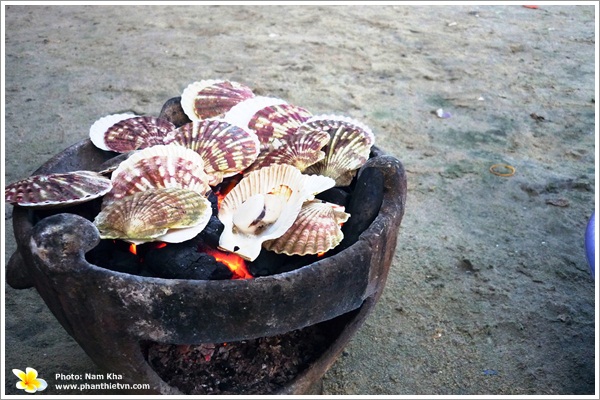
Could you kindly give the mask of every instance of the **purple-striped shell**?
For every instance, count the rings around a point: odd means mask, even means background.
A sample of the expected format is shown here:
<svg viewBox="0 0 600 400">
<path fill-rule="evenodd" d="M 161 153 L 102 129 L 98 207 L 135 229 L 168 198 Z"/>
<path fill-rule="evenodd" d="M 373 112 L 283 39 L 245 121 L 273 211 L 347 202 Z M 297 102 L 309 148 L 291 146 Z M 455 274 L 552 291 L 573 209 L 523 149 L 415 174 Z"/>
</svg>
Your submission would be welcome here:
<svg viewBox="0 0 600 400">
<path fill-rule="evenodd" d="M 95 146 L 103 150 L 110 151 L 110 149 L 107 145 L 104 140 L 104 135 L 107 130 L 115 124 L 121 121 L 131 118 L 137 117 L 137 115 L 130 113 L 122 113 L 120 114 L 113 114 L 105 116 L 95 121 L 90 128 L 89 135 L 90 139 Z"/>
<path fill-rule="evenodd" d="M 146 190 L 172 187 L 189 189 L 204 195 L 210 190 L 208 183 L 208 177 L 204 171 L 204 163 L 199 154 L 192 150 L 176 144 L 159 145 L 140 150 L 121 163 L 113 173 L 111 179 L 113 186 L 112 190 L 105 196 L 103 204 L 104 206 L 115 200 Z"/>
<path fill-rule="evenodd" d="M 10 184 L 5 187 L 5 202 L 20 205 L 18 206 L 44 208 L 75 205 L 103 196 L 112 189 L 111 180 L 96 172 L 88 171 L 75 171 L 65 173 L 57 173 L 46 175 L 34 175 Z"/>
<path fill-rule="evenodd" d="M 277 98 L 261 96 L 255 96 L 255 97 L 247 99 L 237 104 L 228 111 L 223 117 L 223 119 L 233 125 L 239 126 L 244 129 L 253 131 L 250 127 L 250 123 L 255 115 L 262 110 L 269 107 L 273 107 L 287 104 L 287 101 Z"/>
<path fill-rule="evenodd" d="M 368 160 L 371 148 L 374 143 L 374 136 L 370 128 L 360 122 L 350 118 L 341 116 L 322 115 L 313 117 L 307 121 L 299 128 L 298 133 L 311 134 L 318 132 L 327 132 L 330 136 L 330 141 L 324 149 L 326 155 L 323 160 L 307 168 L 304 172 L 308 174 L 314 174 L 328 176 L 336 180 L 336 186 L 348 186 L 359 168 Z"/>
<path fill-rule="evenodd" d="M 277 145 L 271 146 L 274 140 L 285 138 L 295 134 L 298 128 L 306 121 L 312 117 L 312 113 L 301 107 L 289 104 L 280 104 L 266 107 L 259 110 L 253 115 L 248 123 L 248 127 L 255 132 L 259 139 L 262 148 L 277 147 Z"/>
<path fill-rule="evenodd" d="M 128 241 L 138 244 L 150 241 L 179 242 L 193 238 L 206 226 L 212 214 L 211 204 L 204 196 L 192 190 L 171 187 L 173 188 L 150 189 L 127 196 L 114 201 L 105 207 L 95 218 L 94 222 L 100 233 L 100 237 L 104 239 L 119 239 Z M 176 230 L 179 235 L 174 235 L 170 230 Z"/>
<path fill-rule="evenodd" d="M 338 245 L 342 240 L 344 236 L 340 226 L 349 219 L 350 214 L 346 213 L 343 206 L 318 200 L 314 200 L 309 202 L 304 203 L 296 219 L 293 224 L 283 235 L 276 239 L 264 242 L 263 247 L 278 254 L 297 255 L 301 256 L 324 253 Z"/>
<path fill-rule="evenodd" d="M 195 121 L 182 126 L 174 131 L 174 142 L 197 152 L 203 158 L 205 171 L 209 176 L 209 185 L 214 186 L 222 182 L 223 178 L 236 175 L 251 165 L 256 159 L 259 153 L 259 144 L 256 135 L 239 127 L 217 119 Z"/>
<path fill-rule="evenodd" d="M 218 217 L 224 225 L 224 229 L 219 241 L 219 248 L 234 253 L 250 261 L 254 260 L 259 254 L 264 241 L 278 238 L 286 232 L 295 220 L 304 202 L 314 199 L 314 195 L 333 187 L 335 181 L 328 177 L 303 175 L 296 167 L 281 164 L 267 167 L 251 172 L 240 181 L 225 197 L 220 205 Z"/>
<path fill-rule="evenodd" d="M 157 145 L 167 144 L 172 141 L 172 136 L 171 132 L 175 129 L 175 125 L 165 119 L 149 116 L 135 116 L 119 120 L 111 125 L 106 127 L 111 121 L 112 115 L 101 119 L 92 125 L 90 129 L 90 138 L 95 145 L 104 150 L 108 150 L 122 153 L 145 148 Z"/>
<path fill-rule="evenodd" d="M 245 171 L 245 173 L 271 165 L 276 164 L 286 164 L 294 166 L 301 171 L 325 158 L 325 154 L 321 149 L 329 142 L 330 138 L 328 132 L 315 131 L 308 134 L 291 134 L 281 139 L 279 147 L 269 150 L 265 150 L 260 153 L 255 163 Z"/>
<path fill-rule="evenodd" d="M 249 98 L 254 97 L 254 94 L 250 88 L 246 86 L 236 82 L 224 80 L 203 80 L 189 84 L 184 90 L 181 97 L 181 105 L 185 113 L 190 120 L 194 121 L 221 116 L 231 109 L 235 105 Z"/>
</svg>

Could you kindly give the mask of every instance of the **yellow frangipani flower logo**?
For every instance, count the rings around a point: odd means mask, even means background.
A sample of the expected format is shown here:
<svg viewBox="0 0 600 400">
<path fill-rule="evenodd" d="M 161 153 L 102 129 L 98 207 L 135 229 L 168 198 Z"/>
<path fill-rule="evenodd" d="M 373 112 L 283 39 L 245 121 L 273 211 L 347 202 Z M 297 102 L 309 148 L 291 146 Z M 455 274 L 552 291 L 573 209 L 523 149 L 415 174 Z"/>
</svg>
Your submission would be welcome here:
<svg viewBox="0 0 600 400">
<path fill-rule="evenodd" d="M 36 370 L 32 368 L 27 367 L 25 373 L 21 370 L 17 369 L 12 369 L 13 373 L 22 381 L 17 382 L 16 386 L 18 389 L 22 389 L 26 392 L 30 393 L 34 393 L 37 391 L 43 391 L 47 386 L 47 382 L 43 379 L 37 378 L 38 374 Z"/>
</svg>

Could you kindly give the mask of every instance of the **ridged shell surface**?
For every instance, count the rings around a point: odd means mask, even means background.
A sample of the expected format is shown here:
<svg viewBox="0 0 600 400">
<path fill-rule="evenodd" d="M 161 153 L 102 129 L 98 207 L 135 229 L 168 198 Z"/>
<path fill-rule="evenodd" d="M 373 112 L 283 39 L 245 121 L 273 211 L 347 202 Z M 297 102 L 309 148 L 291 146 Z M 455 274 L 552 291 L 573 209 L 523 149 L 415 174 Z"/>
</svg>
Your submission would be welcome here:
<svg viewBox="0 0 600 400">
<path fill-rule="evenodd" d="M 233 125 L 239 126 L 244 129 L 250 129 L 250 123 L 255 114 L 268 107 L 272 107 L 287 104 L 286 101 L 278 98 L 261 96 L 255 96 L 255 97 L 247 99 L 237 104 L 233 107 L 224 115 L 223 119 Z"/>
<path fill-rule="evenodd" d="M 122 153 L 145 148 L 157 145 L 169 144 L 173 139 L 172 131 L 175 129 L 175 125 L 165 119 L 149 116 L 140 116 L 130 118 L 117 122 L 107 129 L 104 134 L 104 143 L 109 150 Z"/>
<path fill-rule="evenodd" d="M 209 183 L 212 187 L 222 182 L 223 178 L 235 175 L 250 166 L 256 159 L 259 153 L 259 144 L 256 135 L 222 120 L 214 119 L 210 120 L 195 121 L 178 128 L 175 132 L 175 142 L 197 152 L 203 159 L 206 173 L 211 177 Z"/>
<path fill-rule="evenodd" d="M 349 219 L 350 215 L 344 211 L 344 207 L 334 204 L 325 202 L 318 200 L 314 200 L 304 204 L 292 226 L 279 238 L 264 242 L 263 247 L 268 250 L 289 255 L 304 255 L 324 253 L 336 247 L 342 240 L 344 236 L 340 226 Z"/>
<path fill-rule="evenodd" d="M 123 113 L 119 114 L 113 114 L 105 116 L 95 121 L 90 128 L 89 135 L 90 139 L 95 146 L 103 150 L 110 151 L 110 149 L 105 142 L 105 134 L 107 130 L 115 124 L 121 121 L 131 118 L 136 117 L 136 115 L 132 113 Z"/>
<path fill-rule="evenodd" d="M 295 134 L 298 128 L 306 121 L 312 117 L 312 113 L 301 107 L 289 104 L 280 104 L 262 108 L 253 115 L 248 123 L 248 127 L 254 131 L 258 137 L 262 147 L 267 148 L 274 139 L 280 139 L 288 137 Z"/>
<path fill-rule="evenodd" d="M 171 229 L 197 227 L 201 230 L 205 227 L 212 213 L 210 202 L 202 195 L 192 190 L 177 188 L 166 188 L 162 189 L 152 189 L 141 192 L 116 200 L 103 209 L 97 216 L 94 221 L 100 233 L 100 237 L 104 239 L 120 239 L 140 243 L 156 240 L 166 241 L 164 235 Z"/>
<path fill-rule="evenodd" d="M 192 150 L 176 144 L 160 145 L 137 151 L 124 161 L 118 167 L 112 174 L 111 180 L 114 188 L 105 196 L 103 204 L 105 205 L 116 199 L 128 196 L 138 192 L 150 189 L 167 188 L 184 188 L 193 190 L 203 195 L 210 190 L 208 183 L 209 178 L 204 171 L 204 163 L 201 156 Z"/>
<path fill-rule="evenodd" d="M 356 172 L 368 159 L 371 147 L 374 143 L 374 136 L 371 129 L 356 120 L 346 117 L 324 115 L 314 117 L 304 123 L 299 129 L 299 133 L 326 132 L 330 134 L 330 141 L 324 149 L 326 155 L 323 160 L 307 168 L 304 173 L 311 174 L 317 174 L 331 177 L 336 180 L 336 186 L 349 186 Z"/>
<path fill-rule="evenodd" d="M 329 143 L 330 137 L 327 132 L 315 131 L 308 134 L 293 134 L 281 139 L 281 145 L 271 150 L 267 150 L 260 153 L 256 161 L 247 171 L 258 169 L 275 164 L 286 164 L 294 166 L 302 172 L 308 167 L 324 159 L 325 153 L 321 150 L 325 145 Z"/>
<path fill-rule="evenodd" d="M 251 261 L 258 257 L 263 241 L 274 239 L 284 234 L 294 222 L 304 202 L 313 199 L 315 194 L 333 187 L 334 181 L 330 178 L 319 176 L 312 176 L 304 175 L 295 167 L 283 164 L 266 167 L 259 170 L 253 171 L 243 178 L 226 196 L 222 202 L 219 211 L 219 218 L 224 225 L 224 229 L 220 238 L 219 247 L 224 250 L 233 252 L 246 259 Z"/>
<path fill-rule="evenodd" d="M 112 186 L 110 179 L 96 172 L 88 171 L 75 171 L 66 173 L 57 173 L 46 175 L 36 175 L 10 184 L 5 187 L 5 202 L 27 207 L 53 207 L 73 205 L 89 201 L 102 196 L 111 190 Z"/>
<path fill-rule="evenodd" d="M 231 109 L 235 105 L 247 99 L 254 97 L 254 94 L 250 88 L 246 86 L 236 82 L 224 80 L 201 80 L 190 84 L 184 90 L 181 97 L 181 105 L 186 115 L 193 121 L 221 116 Z"/>
</svg>

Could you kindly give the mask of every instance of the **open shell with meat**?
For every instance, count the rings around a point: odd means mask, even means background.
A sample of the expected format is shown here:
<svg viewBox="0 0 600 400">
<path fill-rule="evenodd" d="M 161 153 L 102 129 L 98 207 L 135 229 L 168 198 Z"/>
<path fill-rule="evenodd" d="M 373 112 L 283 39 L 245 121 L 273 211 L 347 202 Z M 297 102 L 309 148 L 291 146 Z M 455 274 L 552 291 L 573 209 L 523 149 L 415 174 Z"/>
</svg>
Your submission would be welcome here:
<svg viewBox="0 0 600 400">
<path fill-rule="evenodd" d="M 221 204 L 218 217 L 225 226 L 219 242 L 220 249 L 235 253 L 243 258 L 251 261 L 258 257 L 264 241 L 278 238 L 286 232 L 293 224 L 301 209 L 304 202 L 314 199 L 314 195 L 330 188 L 334 185 L 333 179 L 317 175 L 311 176 L 302 174 L 298 169 L 292 166 L 283 164 L 277 164 L 251 172 L 246 176 L 226 195 Z"/>
</svg>

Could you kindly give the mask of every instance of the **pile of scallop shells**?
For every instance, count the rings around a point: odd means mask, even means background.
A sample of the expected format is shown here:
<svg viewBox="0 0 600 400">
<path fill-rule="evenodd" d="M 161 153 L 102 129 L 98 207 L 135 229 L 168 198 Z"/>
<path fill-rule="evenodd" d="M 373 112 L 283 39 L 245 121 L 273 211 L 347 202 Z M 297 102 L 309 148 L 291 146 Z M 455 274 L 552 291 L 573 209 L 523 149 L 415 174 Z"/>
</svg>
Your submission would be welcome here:
<svg viewBox="0 0 600 400">
<path fill-rule="evenodd" d="M 321 254 L 337 246 L 343 238 L 341 226 L 350 216 L 342 206 L 316 199 L 315 195 L 331 188 L 349 186 L 357 171 L 368 159 L 375 138 L 368 127 L 349 117 L 333 115 L 313 115 L 307 110 L 280 99 L 255 95 L 250 88 L 236 82 L 223 80 L 204 80 L 188 85 L 181 95 L 181 107 L 191 122 L 177 127 L 166 119 L 130 114 L 112 114 L 99 119 L 90 127 L 90 140 L 100 149 L 124 154 L 119 164 L 102 172 L 84 171 L 34 176 L 5 186 L 6 202 L 26 207 L 63 207 L 102 197 L 101 210 L 94 221 L 101 238 L 123 240 L 138 244 L 151 241 L 182 242 L 193 238 L 205 228 L 213 213 L 208 194 L 225 179 L 240 174 L 240 181 L 220 202 L 217 216 L 224 226 L 219 242 L 219 249 L 237 254 L 250 262 L 257 257 L 262 249 L 290 255 Z"/>
</svg>

